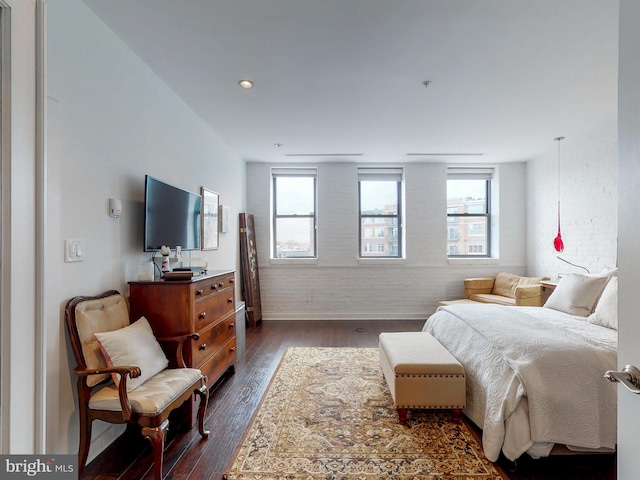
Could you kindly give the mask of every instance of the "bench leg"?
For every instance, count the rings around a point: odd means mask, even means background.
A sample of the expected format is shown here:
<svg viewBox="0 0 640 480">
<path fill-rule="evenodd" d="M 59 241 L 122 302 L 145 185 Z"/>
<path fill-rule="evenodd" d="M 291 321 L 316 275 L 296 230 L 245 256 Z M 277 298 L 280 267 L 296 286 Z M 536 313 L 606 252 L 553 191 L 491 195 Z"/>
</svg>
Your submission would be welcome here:
<svg viewBox="0 0 640 480">
<path fill-rule="evenodd" d="M 462 413 L 462 409 L 453 409 L 452 412 L 453 416 L 453 420 L 457 422 L 460 422 Z"/>
<path fill-rule="evenodd" d="M 399 419 L 399 423 L 402 425 L 406 425 L 407 410 L 409 410 L 406 408 L 398 408 L 397 410 Z"/>
</svg>

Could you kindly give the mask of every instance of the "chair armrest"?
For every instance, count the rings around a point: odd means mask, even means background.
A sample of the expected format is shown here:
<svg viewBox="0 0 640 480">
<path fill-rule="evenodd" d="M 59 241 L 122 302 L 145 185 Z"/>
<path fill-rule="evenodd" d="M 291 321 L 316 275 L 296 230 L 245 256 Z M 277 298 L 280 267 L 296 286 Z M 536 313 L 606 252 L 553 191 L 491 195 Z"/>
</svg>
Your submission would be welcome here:
<svg viewBox="0 0 640 480">
<path fill-rule="evenodd" d="M 191 333 L 193 334 L 188 334 L 177 336 L 157 338 L 157 341 L 161 343 L 176 343 L 175 358 L 176 363 L 179 368 L 186 368 L 186 363 L 183 356 L 184 342 L 187 340 L 198 340 L 200 337 L 199 333 Z"/>
<path fill-rule="evenodd" d="M 495 279 L 486 277 L 482 277 L 478 278 L 469 278 L 464 280 L 464 292 L 465 298 L 470 298 L 471 295 L 476 294 L 490 294 L 492 291 Z"/>
<path fill-rule="evenodd" d="M 515 306 L 542 306 L 542 285 L 529 285 L 527 286 L 520 286 L 516 288 L 515 293 Z"/>
<path fill-rule="evenodd" d="M 93 369 L 75 368 L 73 371 L 76 375 L 81 376 L 85 376 L 101 374 L 107 374 L 116 373 L 122 376 L 129 376 L 132 378 L 138 378 L 141 374 L 141 369 L 136 366 L 116 366 L 112 367 L 109 367 Z"/>
<path fill-rule="evenodd" d="M 119 399 L 123 415 L 124 421 L 129 421 L 132 416 L 132 408 L 128 399 L 127 386 L 127 377 L 136 378 L 141 375 L 141 369 L 136 366 L 116 366 L 104 368 L 92 369 L 75 368 L 74 371 L 75 375 L 84 376 L 108 373 L 116 373 L 120 375 L 120 380 L 118 386 Z M 86 383 L 84 388 L 87 388 Z"/>
</svg>

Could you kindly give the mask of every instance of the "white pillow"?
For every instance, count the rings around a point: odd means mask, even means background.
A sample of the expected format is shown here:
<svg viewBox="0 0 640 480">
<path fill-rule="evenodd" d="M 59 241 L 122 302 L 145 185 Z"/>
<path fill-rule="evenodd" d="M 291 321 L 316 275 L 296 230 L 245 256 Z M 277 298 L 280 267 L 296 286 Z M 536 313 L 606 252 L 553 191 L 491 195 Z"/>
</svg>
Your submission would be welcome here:
<svg viewBox="0 0 640 480">
<path fill-rule="evenodd" d="M 591 323 L 618 330 L 618 280 L 617 276 L 613 276 L 609 281 L 596 305 L 594 313 L 588 317 L 588 321 Z"/>
<path fill-rule="evenodd" d="M 576 274 L 567 274 L 561 278 L 557 286 L 544 305 L 544 307 L 555 309 L 572 315 L 576 315 L 586 317 L 591 314 L 596 303 L 606 285 L 609 280 L 606 276 L 598 277 Z"/>
<path fill-rule="evenodd" d="M 96 333 L 95 335 L 99 342 L 108 366 L 138 366 L 141 370 L 141 375 L 136 378 L 129 377 L 127 381 L 127 391 L 130 392 L 161 371 L 168 367 L 168 360 L 156 339 L 146 318 L 142 316 L 139 320 L 126 327 L 108 332 Z M 120 374 L 113 374 L 114 383 L 119 384 Z"/>
</svg>

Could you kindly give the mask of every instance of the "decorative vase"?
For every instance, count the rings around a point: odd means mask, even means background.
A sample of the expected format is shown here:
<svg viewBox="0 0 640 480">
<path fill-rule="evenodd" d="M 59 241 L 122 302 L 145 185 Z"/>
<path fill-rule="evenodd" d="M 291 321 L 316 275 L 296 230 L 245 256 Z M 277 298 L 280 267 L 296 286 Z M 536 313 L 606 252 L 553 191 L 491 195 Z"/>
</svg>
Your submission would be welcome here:
<svg viewBox="0 0 640 480">
<path fill-rule="evenodd" d="M 171 272 L 171 267 L 169 257 L 169 255 L 163 255 L 162 260 L 161 269 L 162 273 Z"/>
</svg>

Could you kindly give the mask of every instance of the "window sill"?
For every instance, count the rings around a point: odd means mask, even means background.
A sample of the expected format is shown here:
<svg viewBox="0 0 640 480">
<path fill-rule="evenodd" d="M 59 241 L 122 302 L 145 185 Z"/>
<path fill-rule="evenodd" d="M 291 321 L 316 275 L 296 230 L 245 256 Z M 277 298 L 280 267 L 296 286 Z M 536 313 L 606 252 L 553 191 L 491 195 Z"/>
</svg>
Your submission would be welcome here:
<svg viewBox="0 0 640 480">
<path fill-rule="evenodd" d="M 317 258 L 287 258 L 277 259 L 273 258 L 269 260 L 271 265 L 315 265 L 319 262 Z"/>
</svg>

